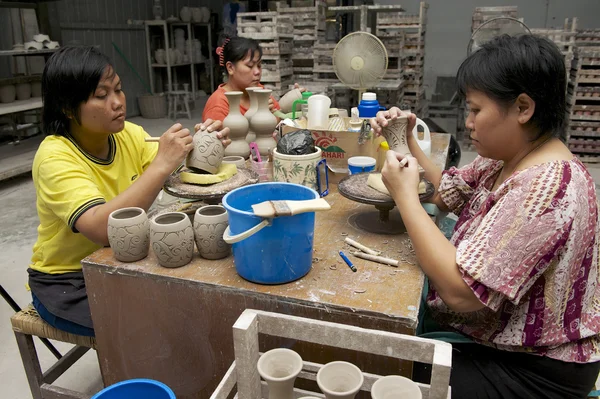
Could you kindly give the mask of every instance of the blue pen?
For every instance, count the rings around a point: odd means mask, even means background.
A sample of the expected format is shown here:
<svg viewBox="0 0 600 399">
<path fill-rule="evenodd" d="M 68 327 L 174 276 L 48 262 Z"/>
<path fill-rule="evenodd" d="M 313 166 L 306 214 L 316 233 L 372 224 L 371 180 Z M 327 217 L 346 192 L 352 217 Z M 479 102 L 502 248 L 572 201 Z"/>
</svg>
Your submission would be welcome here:
<svg viewBox="0 0 600 399">
<path fill-rule="evenodd" d="M 339 251 L 339 254 L 346 263 L 351 269 L 353 272 L 357 272 L 357 269 L 345 254 L 341 251 Z"/>
</svg>

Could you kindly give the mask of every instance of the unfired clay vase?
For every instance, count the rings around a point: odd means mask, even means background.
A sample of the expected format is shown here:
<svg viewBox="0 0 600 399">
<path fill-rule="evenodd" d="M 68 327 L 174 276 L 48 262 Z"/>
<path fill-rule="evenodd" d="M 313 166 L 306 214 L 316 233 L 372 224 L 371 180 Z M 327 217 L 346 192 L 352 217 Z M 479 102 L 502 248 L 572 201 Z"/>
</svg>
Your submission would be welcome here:
<svg viewBox="0 0 600 399">
<path fill-rule="evenodd" d="M 193 139 L 194 148 L 192 150 L 188 155 L 186 159 L 186 166 L 191 169 L 197 171 L 203 171 L 213 174 L 217 173 L 218 169 L 221 164 L 224 153 L 224 147 L 220 140 L 217 136 L 217 132 L 210 133 L 203 131 L 199 131 L 194 134 Z"/>
<path fill-rule="evenodd" d="M 418 385 L 411 380 L 405 377 L 392 375 L 380 378 L 374 383 L 371 389 L 371 393 L 372 399 L 422 399 L 422 394 Z"/>
<path fill-rule="evenodd" d="M 150 242 L 152 249 L 156 256 L 160 265 L 164 267 L 173 268 L 184 266 L 192 260 L 194 248 L 194 237 L 193 228 L 190 220 L 186 214 L 181 212 L 171 212 L 158 216 L 150 222 Z"/>
<path fill-rule="evenodd" d="M 254 91 L 260 89 L 260 87 L 249 87 L 245 89 L 249 96 L 250 101 L 250 105 L 247 111 L 244 116 L 245 116 L 249 123 L 249 129 L 246 138 L 247 143 L 254 142 L 256 139 L 256 134 L 252 130 L 250 123 L 250 120 L 256 112 L 258 108 L 258 104 L 256 100 L 256 96 L 254 95 Z"/>
<path fill-rule="evenodd" d="M 157 49 L 155 52 L 155 58 L 157 63 L 160 64 L 165 64 L 166 62 L 166 51 L 163 49 Z M 172 59 L 171 62 L 173 62 Z"/>
<path fill-rule="evenodd" d="M 291 112 L 294 101 L 302 99 L 302 94 L 299 89 L 293 89 L 284 95 L 279 101 L 280 108 L 283 113 L 287 113 Z"/>
<path fill-rule="evenodd" d="M 312 154 L 300 155 L 291 155 L 279 153 L 276 148 L 273 151 L 273 173 L 274 181 L 281 182 L 286 182 L 300 184 L 318 191 L 317 178 L 317 172 L 316 168 L 318 163 L 322 157 L 322 151 L 319 147 L 315 147 L 316 151 Z"/>
<path fill-rule="evenodd" d="M 238 169 L 241 168 L 246 168 L 246 161 L 244 157 L 238 156 L 227 156 L 223 157 L 222 162 L 224 164 L 235 164 Z"/>
<path fill-rule="evenodd" d="M 16 97 L 16 90 L 15 85 L 3 85 L 1 86 L 0 87 L 0 102 L 3 103 L 10 103 L 15 101 Z"/>
<path fill-rule="evenodd" d="M 228 225 L 228 217 L 226 209 L 222 206 L 218 205 L 209 205 L 197 209 L 194 218 L 194 227 L 195 241 L 201 257 L 208 259 L 220 259 L 229 256 L 231 252 L 231 246 L 223 241 L 223 235 Z"/>
<path fill-rule="evenodd" d="M 31 96 L 34 97 L 41 97 L 42 95 L 42 85 L 40 81 L 35 81 L 31 83 Z"/>
<path fill-rule="evenodd" d="M 394 120 L 390 120 L 387 126 L 382 129 L 382 134 L 386 140 L 389 146 L 389 149 L 395 151 L 404 155 L 411 155 L 410 149 L 409 149 L 407 141 L 407 131 L 408 119 L 404 116 Z"/>
<path fill-rule="evenodd" d="M 255 114 L 251 117 L 250 124 L 250 128 L 256 135 L 256 142 L 260 153 L 262 157 L 267 158 L 270 149 L 274 149 L 276 146 L 276 142 L 272 136 L 273 133 L 277 124 L 277 118 L 273 115 L 269 109 L 268 103 L 272 90 L 262 89 L 254 91 L 258 104 L 258 108 Z"/>
<path fill-rule="evenodd" d="M 31 85 L 30 83 L 20 83 L 16 85 L 16 97 L 18 101 L 26 100 L 30 99 L 32 94 Z"/>
<path fill-rule="evenodd" d="M 351 363 L 340 361 L 336 361 L 325 364 L 317 374 L 317 383 L 320 389 L 325 395 L 326 399 L 353 399 L 360 389 L 364 381 L 364 377 L 360 369 Z"/>
<path fill-rule="evenodd" d="M 192 7 L 191 10 L 192 14 L 192 18 L 193 22 L 199 23 L 203 22 L 203 14 L 202 10 L 198 7 Z"/>
<path fill-rule="evenodd" d="M 277 348 L 264 353 L 259 359 L 257 365 L 258 372 L 267 383 L 268 387 L 268 399 L 294 399 L 294 383 L 296 378 L 302 369 L 303 364 L 302 359 L 298 353 L 289 349 L 281 348 Z"/>
<path fill-rule="evenodd" d="M 185 6 L 180 10 L 180 17 L 183 22 L 190 22 L 192 17 L 192 12 L 189 7 Z"/>
<path fill-rule="evenodd" d="M 149 222 L 146 213 L 142 208 L 134 207 L 129 207 L 114 211 L 109 215 L 107 231 L 110 246 L 116 259 L 123 262 L 133 262 L 144 258 L 148 255 L 149 249 Z"/>
<path fill-rule="evenodd" d="M 249 124 L 248 120 L 240 113 L 240 103 L 243 92 L 239 91 L 232 91 L 224 93 L 229 103 L 229 112 L 227 116 L 223 121 L 223 127 L 227 127 L 230 129 L 229 136 L 231 143 L 225 150 L 225 156 L 241 156 L 245 158 L 248 158 L 250 154 L 250 148 L 246 138 L 248 132 Z"/>
</svg>

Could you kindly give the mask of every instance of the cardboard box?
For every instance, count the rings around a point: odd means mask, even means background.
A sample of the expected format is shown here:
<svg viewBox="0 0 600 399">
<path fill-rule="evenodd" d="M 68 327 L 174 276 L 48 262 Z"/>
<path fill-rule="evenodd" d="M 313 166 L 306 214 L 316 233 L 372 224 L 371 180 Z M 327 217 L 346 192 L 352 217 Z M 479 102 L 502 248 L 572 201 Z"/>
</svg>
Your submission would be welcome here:
<svg viewBox="0 0 600 399">
<path fill-rule="evenodd" d="M 347 162 L 350 157 L 357 156 L 368 156 L 378 160 L 377 169 L 380 170 L 378 151 L 380 143 L 384 141 L 382 137 L 375 138 L 372 132 L 365 140 L 364 144 L 358 144 L 359 133 L 346 131 L 312 130 L 311 132 L 316 146 L 320 147 L 323 152 L 323 158 L 327 159 L 327 163 L 329 170 L 329 183 L 338 184 L 340 180 L 348 175 L 348 166 Z M 282 135 L 302 129 L 283 125 Z"/>
</svg>

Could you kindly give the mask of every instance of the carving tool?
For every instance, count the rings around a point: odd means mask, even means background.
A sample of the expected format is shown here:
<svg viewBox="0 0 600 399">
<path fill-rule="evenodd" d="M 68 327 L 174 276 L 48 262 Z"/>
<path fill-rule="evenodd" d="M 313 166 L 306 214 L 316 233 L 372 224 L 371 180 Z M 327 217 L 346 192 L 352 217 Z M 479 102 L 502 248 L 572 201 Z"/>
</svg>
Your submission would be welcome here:
<svg viewBox="0 0 600 399">
<path fill-rule="evenodd" d="M 345 241 L 346 243 L 366 253 L 377 256 L 381 254 L 381 253 L 382 252 L 373 250 L 358 242 L 353 240 L 346 236 Z"/>
<path fill-rule="evenodd" d="M 346 255 L 341 251 L 339 251 L 339 254 L 345 262 L 350 268 L 353 272 L 357 272 L 357 269 Z"/>
<path fill-rule="evenodd" d="M 252 159 L 256 162 L 262 162 L 262 161 L 258 147 L 256 143 L 257 142 L 250 142 L 249 145 Z"/>
<path fill-rule="evenodd" d="M 379 256 L 372 255 L 360 252 L 354 252 L 351 254 L 359 258 L 364 259 L 383 264 L 389 265 L 394 267 L 398 267 L 399 263 L 399 261 L 392 259 Z"/>
<path fill-rule="evenodd" d="M 160 137 L 146 137 L 145 140 L 145 142 L 154 142 L 158 143 L 160 139 Z"/>
<path fill-rule="evenodd" d="M 302 213 L 326 210 L 330 210 L 331 208 L 330 204 L 323 198 L 308 200 L 287 200 L 267 201 L 257 204 L 251 206 L 255 215 L 264 218 L 270 218 L 282 216 L 291 216 Z"/>
</svg>

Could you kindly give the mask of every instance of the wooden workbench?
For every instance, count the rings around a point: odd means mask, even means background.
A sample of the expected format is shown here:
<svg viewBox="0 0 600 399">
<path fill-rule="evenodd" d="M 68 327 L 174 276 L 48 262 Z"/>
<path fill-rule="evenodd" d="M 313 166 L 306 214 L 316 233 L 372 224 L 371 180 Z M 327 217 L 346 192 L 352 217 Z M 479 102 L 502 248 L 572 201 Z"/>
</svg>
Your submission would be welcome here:
<svg viewBox="0 0 600 399">
<path fill-rule="evenodd" d="M 331 211 L 318 213 L 315 229 L 313 267 L 306 276 L 292 283 L 270 286 L 255 284 L 242 279 L 236 272 L 232 256 L 218 261 L 203 260 L 197 253 L 191 263 L 181 268 L 169 269 L 159 266 L 153 253 L 137 263 L 122 263 L 115 260 L 109 247 L 99 250 L 82 261 L 96 334 L 98 355 L 104 383 L 108 385 L 126 379 L 143 377 L 157 379 L 169 385 L 180 399 L 209 397 L 233 360 L 232 325 L 245 308 L 249 308 L 282 313 L 387 331 L 414 334 L 416 326 L 424 276 L 416 264 L 416 258 L 407 235 L 383 236 L 357 230 L 347 222 L 353 214 L 374 210 L 372 206 L 355 203 L 341 196 L 333 185 L 327 198 L 332 207 Z M 351 361 L 366 371 L 382 374 L 410 374 L 410 364 L 393 361 L 382 363 L 367 355 L 267 337 L 262 337 L 262 348 L 292 347 L 302 353 L 310 353 L 324 362 L 335 360 Z M 377 264 L 351 257 L 359 271 L 354 274 L 338 255 L 339 250 L 351 251 L 343 242 L 347 236 L 402 262 L 398 268 Z"/>
</svg>

